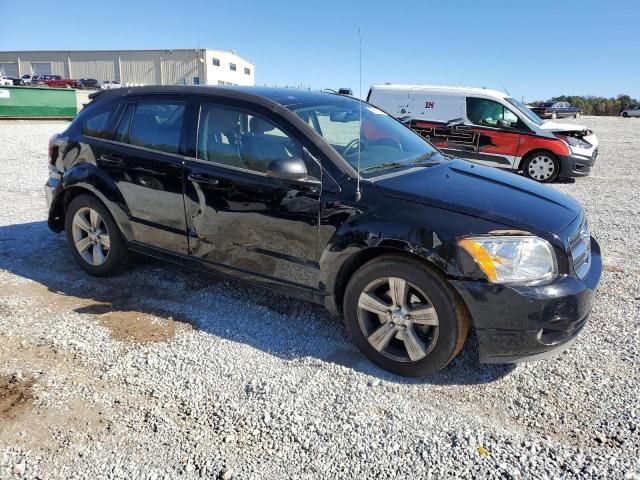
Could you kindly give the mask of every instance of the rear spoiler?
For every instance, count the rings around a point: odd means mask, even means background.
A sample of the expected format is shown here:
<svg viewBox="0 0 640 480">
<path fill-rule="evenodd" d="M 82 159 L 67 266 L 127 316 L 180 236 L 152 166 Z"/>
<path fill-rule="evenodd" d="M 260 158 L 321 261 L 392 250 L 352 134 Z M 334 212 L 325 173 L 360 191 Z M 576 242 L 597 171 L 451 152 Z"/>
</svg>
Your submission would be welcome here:
<svg viewBox="0 0 640 480">
<path fill-rule="evenodd" d="M 88 98 L 92 100 L 93 100 L 99 96 L 101 94 L 105 92 L 105 90 L 99 90 L 97 91 L 92 93 L 88 95 Z"/>
</svg>

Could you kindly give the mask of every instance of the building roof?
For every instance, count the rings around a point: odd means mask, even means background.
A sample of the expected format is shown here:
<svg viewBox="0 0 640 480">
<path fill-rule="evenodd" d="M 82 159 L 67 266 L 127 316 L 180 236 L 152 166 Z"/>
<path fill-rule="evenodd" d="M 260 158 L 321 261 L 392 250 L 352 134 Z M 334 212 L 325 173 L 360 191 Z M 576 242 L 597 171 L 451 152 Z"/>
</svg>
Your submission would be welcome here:
<svg viewBox="0 0 640 480">
<path fill-rule="evenodd" d="M 253 62 L 231 50 L 226 50 L 207 48 L 169 48 L 147 49 L 100 49 L 56 50 L 31 50 L 9 51 L 0 51 L 0 54 L 8 54 L 21 55 L 49 53 L 52 54 L 85 53 L 105 53 L 128 52 L 180 52 L 191 51 L 195 52 L 199 50 L 224 53 L 233 55 L 254 66 Z"/>
<path fill-rule="evenodd" d="M 489 96 L 501 98 L 507 98 L 511 96 L 498 90 L 484 88 L 464 87 L 451 86 L 429 85 L 403 84 L 384 84 L 382 85 L 374 85 L 370 88 L 378 90 L 394 90 L 434 92 L 433 91 L 455 94 L 487 95 Z"/>
</svg>

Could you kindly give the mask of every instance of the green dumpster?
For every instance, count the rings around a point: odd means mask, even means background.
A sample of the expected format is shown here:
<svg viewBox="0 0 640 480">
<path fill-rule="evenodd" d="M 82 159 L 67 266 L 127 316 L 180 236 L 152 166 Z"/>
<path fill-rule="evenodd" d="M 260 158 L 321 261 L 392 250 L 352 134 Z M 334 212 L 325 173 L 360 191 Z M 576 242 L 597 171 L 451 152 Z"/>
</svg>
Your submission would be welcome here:
<svg viewBox="0 0 640 480">
<path fill-rule="evenodd" d="M 28 87 L 14 86 L 0 86 L 0 118 L 72 118 L 77 114 L 76 91 L 72 89 L 61 88 Z"/>
</svg>

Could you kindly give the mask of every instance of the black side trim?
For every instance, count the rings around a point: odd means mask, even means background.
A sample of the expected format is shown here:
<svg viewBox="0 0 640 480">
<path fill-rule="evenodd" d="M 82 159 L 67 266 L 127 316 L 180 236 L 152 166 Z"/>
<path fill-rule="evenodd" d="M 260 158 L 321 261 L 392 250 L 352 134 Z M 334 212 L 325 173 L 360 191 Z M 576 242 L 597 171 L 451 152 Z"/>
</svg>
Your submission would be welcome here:
<svg viewBox="0 0 640 480">
<path fill-rule="evenodd" d="M 276 258 L 285 260 L 294 263 L 313 268 L 318 269 L 320 268 L 319 263 L 315 261 L 312 261 L 289 255 L 282 253 L 264 249 L 257 247 L 252 249 L 253 251 Z"/>
<path fill-rule="evenodd" d="M 154 228 L 161 230 L 167 231 L 176 234 L 183 235 L 187 236 L 187 231 L 183 229 L 180 229 L 160 224 L 136 217 L 130 217 L 130 221 L 134 222 Z"/>
<path fill-rule="evenodd" d="M 446 153 L 460 158 L 466 159 L 479 160 L 497 163 L 497 164 L 511 166 L 511 162 L 506 158 L 498 155 L 494 155 L 472 152 L 462 150 L 450 149 L 442 148 L 441 150 Z"/>
</svg>

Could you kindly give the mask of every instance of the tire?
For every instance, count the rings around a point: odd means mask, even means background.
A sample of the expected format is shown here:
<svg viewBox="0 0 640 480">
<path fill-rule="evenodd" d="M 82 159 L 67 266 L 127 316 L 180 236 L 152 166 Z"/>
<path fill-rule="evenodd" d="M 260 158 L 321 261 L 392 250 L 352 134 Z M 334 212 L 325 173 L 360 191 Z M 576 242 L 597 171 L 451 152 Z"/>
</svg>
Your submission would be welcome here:
<svg viewBox="0 0 640 480">
<path fill-rule="evenodd" d="M 125 242 L 115 221 L 105 206 L 95 197 L 91 195 L 83 194 L 74 198 L 69 205 L 65 214 L 65 229 L 68 243 L 73 256 L 79 266 L 91 275 L 99 277 L 114 275 L 122 271 L 128 265 L 129 255 Z"/>
<path fill-rule="evenodd" d="M 558 117 L 556 112 L 552 112 L 551 117 L 551 119 L 555 120 L 555 119 L 559 118 Z"/>
<path fill-rule="evenodd" d="M 628 113 L 627 112 L 623 112 L 622 115 L 623 118 L 627 118 L 628 117 Z"/>
<path fill-rule="evenodd" d="M 544 151 L 537 151 L 526 156 L 523 163 L 523 172 L 526 177 L 541 183 L 550 183 L 556 180 L 560 172 L 560 164 L 557 157 L 550 152 Z M 552 167 L 552 171 L 548 169 Z"/>
<path fill-rule="evenodd" d="M 348 283 L 343 302 L 343 311 L 348 332 L 361 353 L 376 365 L 395 374 L 412 377 L 424 376 L 442 370 L 462 349 L 469 329 L 469 316 L 466 309 L 447 285 L 429 268 L 418 260 L 398 255 L 385 255 L 370 261 L 357 270 Z M 391 284 L 398 294 L 391 296 Z M 405 305 L 398 310 L 393 306 L 399 303 Z"/>
</svg>

